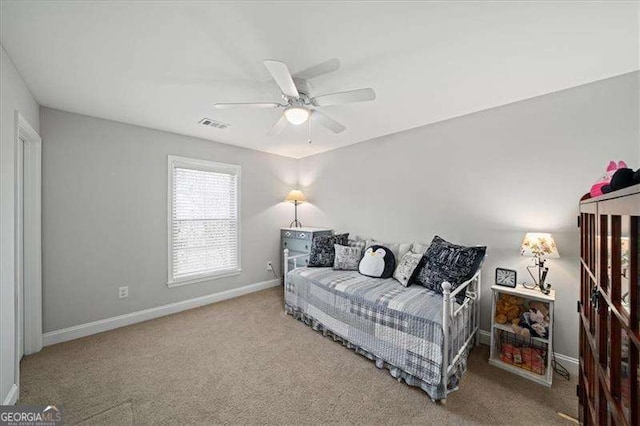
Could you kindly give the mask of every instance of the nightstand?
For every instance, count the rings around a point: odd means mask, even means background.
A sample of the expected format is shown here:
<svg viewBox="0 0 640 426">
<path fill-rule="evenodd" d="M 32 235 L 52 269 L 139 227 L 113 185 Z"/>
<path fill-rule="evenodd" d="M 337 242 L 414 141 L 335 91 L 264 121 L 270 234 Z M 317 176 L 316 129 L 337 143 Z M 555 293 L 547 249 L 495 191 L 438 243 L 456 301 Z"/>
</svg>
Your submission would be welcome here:
<svg viewBox="0 0 640 426">
<path fill-rule="evenodd" d="M 496 285 L 491 287 L 493 293 L 492 312 L 491 346 L 489 363 L 503 369 L 547 387 L 551 387 L 553 375 L 552 361 L 553 357 L 553 331 L 555 291 L 551 290 L 549 294 L 544 294 L 536 288 L 528 289 L 519 284 L 514 288 Z M 534 337 L 533 333 L 529 336 L 525 337 L 515 331 L 511 321 L 505 320 L 505 316 L 498 319 L 498 315 L 510 310 L 514 315 L 517 308 L 519 312 L 528 311 L 531 304 L 545 308 L 548 312 L 548 326 L 546 335 L 542 337 Z M 499 304 L 504 312 L 496 312 Z"/>
<path fill-rule="evenodd" d="M 333 234 L 332 229 L 305 227 L 298 227 L 294 228 L 281 228 L 281 265 L 283 265 L 283 253 L 284 249 L 289 249 L 289 257 L 300 256 L 302 257 L 297 258 L 296 264 L 299 266 L 306 266 L 309 261 L 309 257 L 311 249 L 311 244 L 314 236 L 329 236 Z M 291 261 L 289 265 L 289 270 L 294 269 L 293 261 Z"/>
</svg>

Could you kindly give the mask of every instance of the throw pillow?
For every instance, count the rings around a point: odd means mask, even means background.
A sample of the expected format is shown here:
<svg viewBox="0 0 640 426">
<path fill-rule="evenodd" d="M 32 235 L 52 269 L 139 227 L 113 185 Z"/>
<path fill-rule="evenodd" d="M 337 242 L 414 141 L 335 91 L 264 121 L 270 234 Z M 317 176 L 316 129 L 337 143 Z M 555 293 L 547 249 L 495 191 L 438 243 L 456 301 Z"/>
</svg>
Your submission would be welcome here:
<svg viewBox="0 0 640 426">
<path fill-rule="evenodd" d="M 335 255 L 335 250 L 334 248 L 335 244 L 346 246 L 348 241 L 348 233 L 342 234 L 328 236 L 320 236 L 314 235 L 311 246 L 310 256 L 308 266 L 313 267 L 333 267 Z"/>
<path fill-rule="evenodd" d="M 486 246 L 468 247 L 462 246 L 450 243 L 436 235 L 431 244 L 420 261 L 419 269 L 414 276 L 414 281 L 437 293 L 442 293 L 442 283 L 446 281 L 452 284 L 452 291 L 456 289 L 459 285 L 472 278 L 480 267 L 484 259 L 486 251 Z M 458 294 L 458 301 L 462 301 L 465 298 L 464 291 Z"/>
<path fill-rule="evenodd" d="M 378 278 L 390 278 L 392 275 L 395 268 L 395 257 L 392 251 L 385 247 L 378 245 L 373 245 L 365 250 L 365 252 L 359 264 L 359 272 L 363 275 Z"/>
<path fill-rule="evenodd" d="M 411 250 L 411 252 L 418 254 L 424 254 L 429 247 L 429 245 L 427 244 L 418 243 L 414 242 L 412 245 Z"/>
<path fill-rule="evenodd" d="M 335 244 L 334 247 L 335 253 L 335 257 L 333 267 L 334 270 L 358 270 L 360 259 L 361 259 L 362 251 L 359 247 L 342 246 L 342 245 Z"/>
<path fill-rule="evenodd" d="M 384 247 L 392 251 L 394 255 L 395 259 L 400 260 L 406 253 L 410 251 L 411 247 L 411 243 L 384 243 L 373 240 L 366 240 L 365 250 L 374 245 L 379 245 Z"/>
<path fill-rule="evenodd" d="M 420 261 L 423 255 L 410 252 L 405 254 L 398 264 L 394 272 L 393 277 L 401 284 L 406 287 L 409 285 L 410 280 Z"/>
<path fill-rule="evenodd" d="M 351 247 L 358 248 L 360 257 L 365 247 L 366 241 L 364 240 L 358 239 L 357 237 L 355 238 L 349 238 L 348 241 L 348 246 Z"/>
</svg>

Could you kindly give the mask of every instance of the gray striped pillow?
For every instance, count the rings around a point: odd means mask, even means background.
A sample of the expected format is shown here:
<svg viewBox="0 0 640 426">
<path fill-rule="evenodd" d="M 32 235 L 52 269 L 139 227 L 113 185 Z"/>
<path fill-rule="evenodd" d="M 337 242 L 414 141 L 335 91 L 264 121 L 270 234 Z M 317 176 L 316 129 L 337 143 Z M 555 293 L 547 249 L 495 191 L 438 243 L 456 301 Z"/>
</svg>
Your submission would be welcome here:
<svg viewBox="0 0 640 426">
<path fill-rule="evenodd" d="M 361 255 L 364 250 L 366 242 L 365 240 L 355 239 L 348 239 L 348 246 L 353 248 L 357 248 L 359 251 L 360 257 Z"/>
</svg>

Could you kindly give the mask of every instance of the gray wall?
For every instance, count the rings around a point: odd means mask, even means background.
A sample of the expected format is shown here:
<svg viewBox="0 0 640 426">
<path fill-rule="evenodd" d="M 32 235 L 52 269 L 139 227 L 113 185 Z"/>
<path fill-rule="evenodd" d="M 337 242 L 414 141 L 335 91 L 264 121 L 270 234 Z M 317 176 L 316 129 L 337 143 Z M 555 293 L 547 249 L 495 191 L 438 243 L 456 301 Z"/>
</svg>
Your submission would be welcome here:
<svg viewBox="0 0 640 426">
<path fill-rule="evenodd" d="M 35 130 L 39 132 L 39 107 L 5 50 L 0 45 L 0 93 L 1 97 L 0 120 L 1 125 L 0 140 L 0 404 L 3 402 L 14 383 L 15 371 L 15 279 L 16 275 L 15 264 L 15 136 L 14 116 L 15 111 L 19 111 Z"/>
<path fill-rule="evenodd" d="M 293 208 L 282 201 L 297 179 L 296 160 L 251 150 L 46 108 L 42 108 L 40 117 L 43 140 L 43 298 L 44 332 L 51 331 L 272 279 L 272 273 L 266 270 L 266 262 L 279 262 L 279 227 L 289 223 Z M 238 276 L 174 288 L 167 288 L 167 158 L 169 154 L 236 164 L 242 166 L 241 215 L 242 273 Z M 129 298 L 120 300 L 117 296 L 117 287 L 129 285 Z"/>
<path fill-rule="evenodd" d="M 530 259 L 518 256 L 520 245 L 526 231 L 552 231 L 562 258 L 549 261 L 549 279 L 557 293 L 555 340 L 557 353 L 578 357 L 576 301 L 579 297 L 577 207 L 579 199 L 603 172 L 610 159 L 625 159 L 631 167 L 639 167 L 638 110 L 638 72 L 613 78 L 380 138 L 299 160 L 299 180 L 311 203 L 299 207 L 303 223 L 315 226 L 327 226 L 388 242 L 413 241 L 428 242 L 437 234 L 453 242 L 471 245 L 482 244 L 490 248 L 483 272 L 482 329 L 490 329 L 490 286 L 494 281 L 495 266 L 517 269 L 519 280 L 530 279 L 525 268 Z"/>
<path fill-rule="evenodd" d="M 525 268 L 530 260 L 517 255 L 525 231 L 552 231 L 563 257 L 549 261 L 551 281 L 557 292 L 556 350 L 565 355 L 577 357 L 577 318 L 574 305 L 578 295 L 578 233 L 575 225 L 578 199 L 603 172 L 610 159 L 625 159 L 632 168 L 640 155 L 638 136 L 638 72 L 379 138 L 300 160 L 291 159 L 240 148 L 45 108 L 40 109 L 43 140 L 43 260 L 44 328 L 46 332 L 271 279 L 265 262 L 279 260 L 278 229 L 290 221 L 291 206 L 280 201 L 297 179 L 311 201 L 299 208 L 304 225 L 327 226 L 384 241 L 430 241 L 435 233 L 456 243 L 489 245 L 489 256 L 484 271 L 482 329 L 489 330 L 490 286 L 496 265 L 519 270 L 519 279 L 528 279 Z M 239 276 L 171 289 L 166 286 L 167 245 L 166 224 L 167 195 L 166 156 L 172 154 L 242 165 L 242 272 Z M 131 289 L 129 299 L 117 299 L 117 287 L 126 285 Z"/>
</svg>

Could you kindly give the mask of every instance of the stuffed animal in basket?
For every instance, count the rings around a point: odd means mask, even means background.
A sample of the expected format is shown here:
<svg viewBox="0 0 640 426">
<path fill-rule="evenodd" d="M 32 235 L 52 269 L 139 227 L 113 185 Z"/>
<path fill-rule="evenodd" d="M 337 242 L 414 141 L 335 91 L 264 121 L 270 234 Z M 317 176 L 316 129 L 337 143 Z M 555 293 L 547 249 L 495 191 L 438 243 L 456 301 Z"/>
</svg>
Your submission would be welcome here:
<svg viewBox="0 0 640 426">
<path fill-rule="evenodd" d="M 546 338 L 548 335 L 548 331 L 549 321 L 547 316 L 543 314 L 540 310 L 530 308 L 528 312 L 523 313 L 520 319 L 518 326 L 529 330 L 530 334 L 535 337 Z"/>
<path fill-rule="evenodd" d="M 550 314 L 549 313 L 548 305 L 543 302 L 535 301 L 531 301 L 529 304 L 529 308 L 530 310 L 539 311 L 546 317 Z"/>
<path fill-rule="evenodd" d="M 628 168 L 624 161 L 620 161 L 616 164 L 614 161 L 610 161 L 609 165 L 607 166 L 606 173 L 602 176 L 598 182 L 597 182 L 591 187 L 590 194 L 591 197 L 595 197 L 603 195 L 603 187 L 609 185 L 613 176 L 618 169 Z"/>
<path fill-rule="evenodd" d="M 524 338 L 527 339 L 531 337 L 531 333 L 529 329 L 525 327 L 521 327 L 519 324 L 520 320 L 519 319 L 512 321 L 512 328 L 515 334 Z"/>
<path fill-rule="evenodd" d="M 524 312 L 524 299 L 519 297 L 506 294 L 501 294 L 496 305 L 496 315 L 495 319 L 497 323 L 502 324 L 513 321 L 519 318 L 522 312 Z"/>
</svg>

